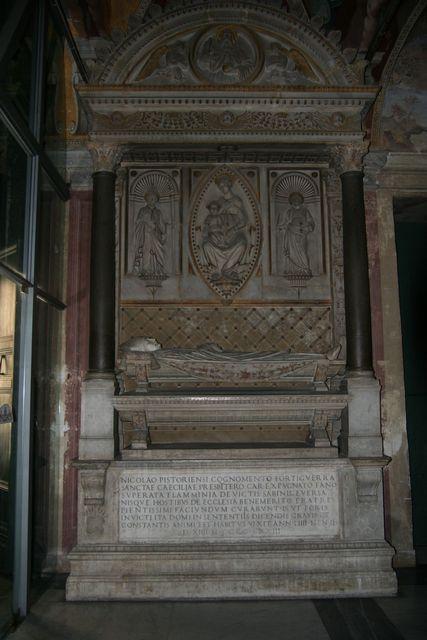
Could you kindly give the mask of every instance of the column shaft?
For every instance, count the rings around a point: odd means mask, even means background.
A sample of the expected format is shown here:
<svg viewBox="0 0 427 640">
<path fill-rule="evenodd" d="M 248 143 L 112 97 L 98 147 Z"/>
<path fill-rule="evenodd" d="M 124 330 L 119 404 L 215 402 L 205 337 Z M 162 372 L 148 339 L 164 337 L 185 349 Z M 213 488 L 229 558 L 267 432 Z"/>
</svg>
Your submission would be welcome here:
<svg viewBox="0 0 427 640">
<path fill-rule="evenodd" d="M 115 173 L 111 171 L 98 171 L 93 174 L 93 192 L 91 254 L 90 325 L 89 360 L 89 371 L 105 373 L 114 371 L 115 325 Z"/>
<path fill-rule="evenodd" d="M 371 320 L 368 262 L 363 188 L 363 173 L 359 171 L 348 171 L 341 174 L 342 188 L 343 218 L 344 271 L 347 345 L 347 366 L 350 371 L 372 371 L 372 353 Z"/>
</svg>

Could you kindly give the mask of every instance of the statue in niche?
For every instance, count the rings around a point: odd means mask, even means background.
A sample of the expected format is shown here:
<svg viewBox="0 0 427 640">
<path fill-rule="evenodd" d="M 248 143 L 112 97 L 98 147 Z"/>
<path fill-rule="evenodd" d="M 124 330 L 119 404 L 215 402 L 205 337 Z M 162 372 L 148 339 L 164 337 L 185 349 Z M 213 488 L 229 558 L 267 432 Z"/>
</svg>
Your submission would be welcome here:
<svg viewBox="0 0 427 640">
<path fill-rule="evenodd" d="M 150 188 L 144 195 L 146 205 L 140 209 L 135 220 L 135 255 L 133 271 L 135 275 L 145 279 L 156 278 L 163 279 L 167 277 L 166 266 L 165 246 L 167 237 L 167 224 L 159 207 L 159 194 L 154 188 Z"/>
<path fill-rule="evenodd" d="M 290 207 L 280 213 L 277 222 L 277 227 L 284 232 L 283 241 L 284 267 L 284 275 L 303 279 L 312 277 L 307 248 L 307 237 L 315 228 L 315 223 L 309 210 L 304 204 L 304 196 L 299 192 L 292 192 L 289 196 L 289 201 Z"/>
<path fill-rule="evenodd" d="M 245 262 L 248 243 L 246 231 L 248 223 L 248 216 L 240 197 L 233 193 L 232 186 L 233 182 L 230 176 L 222 175 L 216 181 L 216 185 L 223 195 L 219 198 L 208 203 L 206 207 L 209 212 L 205 219 L 203 227 L 203 237 L 200 258 L 201 265 L 211 268 L 210 278 L 212 282 L 225 281 L 240 283 L 239 269 Z"/>
<path fill-rule="evenodd" d="M 207 75 L 208 79 L 214 82 L 238 83 L 243 82 L 252 74 L 257 62 L 257 54 L 255 49 L 243 35 L 243 30 L 231 25 L 218 27 L 206 38 L 201 40 L 201 44 L 196 53 L 196 62 L 198 67 Z"/>
</svg>

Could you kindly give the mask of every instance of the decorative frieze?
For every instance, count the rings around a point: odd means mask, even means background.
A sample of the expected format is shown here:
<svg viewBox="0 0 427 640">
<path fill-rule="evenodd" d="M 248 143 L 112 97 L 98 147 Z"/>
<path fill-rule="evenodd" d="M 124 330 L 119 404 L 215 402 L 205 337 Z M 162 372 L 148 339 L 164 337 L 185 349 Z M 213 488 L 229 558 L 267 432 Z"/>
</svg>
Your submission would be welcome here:
<svg viewBox="0 0 427 640">
<path fill-rule="evenodd" d="M 355 129 L 354 119 L 339 112 L 330 115 L 317 112 L 303 111 L 292 113 L 283 112 L 275 113 L 267 111 L 237 111 L 233 110 L 213 111 L 161 111 L 146 110 L 127 113 L 116 111 L 109 115 L 95 114 L 93 121 L 93 131 L 99 133 L 121 132 L 127 134 L 132 131 L 136 132 L 153 131 L 212 131 L 212 130 L 249 132 L 254 130 L 265 131 L 296 131 L 350 132 Z"/>
</svg>

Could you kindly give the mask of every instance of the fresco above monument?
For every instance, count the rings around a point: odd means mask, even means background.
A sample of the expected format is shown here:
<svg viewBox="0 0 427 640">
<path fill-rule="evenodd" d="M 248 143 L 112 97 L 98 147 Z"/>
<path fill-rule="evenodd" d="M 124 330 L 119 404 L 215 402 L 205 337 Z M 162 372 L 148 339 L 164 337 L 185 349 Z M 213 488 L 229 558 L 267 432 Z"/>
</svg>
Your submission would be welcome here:
<svg viewBox="0 0 427 640">
<path fill-rule="evenodd" d="M 163 84 L 241 85 L 253 83 L 261 85 L 276 84 L 313 85 L 324 83 L 324 79 L 317 69 L 314 61 L 310 61 L 302 51 L 285 42 L 279 42 L 272 37 L 240 25 L 228 24 L 220 24 L 188 34 L 182 34 L 172 40 L 167 40 L 144 57 L 143 63 L 134 68 L 127 79 L 127 83 L 152 85 Z"/>
<path fill-rule="evenodd" d="M 390 81 L 392 86 L 386 90 L 381 121 L 381 142 L 383 146 L 400 151 L 412 151 L 427 152 L 427 80 L 425 72 L 425 60 L 427 45 L 427 11 L 422 17 L 409 37 L 398 58 L 392 72 Z"/>
</svg>

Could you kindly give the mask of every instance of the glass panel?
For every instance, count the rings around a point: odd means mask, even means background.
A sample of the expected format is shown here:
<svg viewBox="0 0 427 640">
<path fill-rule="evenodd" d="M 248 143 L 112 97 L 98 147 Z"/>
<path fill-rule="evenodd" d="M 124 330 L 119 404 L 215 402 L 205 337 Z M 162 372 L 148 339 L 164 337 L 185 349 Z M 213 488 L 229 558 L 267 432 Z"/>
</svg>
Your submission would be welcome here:
<svg viewBox="0 0 427 640">
<path fill-rule="evenodd" d="M 33 372 L 34 439 L 33 470 L 33 507 L 32 556 L 33 578 L 38 578 L 43 571 L 47 572 L 53 569 L 57 549 L 61 546 L 57 537 L 60 530 L 58 523 L 58 507 L 57 502 L 62 494 L 60 456 L 63 446 L 61 440 L 64 434 L 62 384 L 63 348 L 63 320 L 65 314 L 48 304 L 37 300 L 35 310 Z"/>
<path fill-rule="evenodd" d="M 41 171 L 40 199 L 38 211 L 37 238 L 36 277 L 37 286 L 53 296 L 62 300 L 64 296 L 64 270 L 65 238 L 65 204 L 54 191 L 44 171 Z"/>
<path fill-rule="evenodd" d="M 65 141 L 67 133 L 74 133 L 76 129 L 77 115 L 77 102 L 72 82 L 73 74 L 73 60 L 63 37 L 56 32 L 53 24 L 49 18 L 47 29 L 47 37 L 45 50 L 46 54 L 47 80 L 45 95 L 44 135 L 44 149 L 61 175 L 65 178 L 65 163 L 61 152 L 65 150 Z"/>
<path fill-rule="evenodd" d="M 3 26 L 5 22 L 9 15 L 10 11 L 13 6 L 15 2 L 15 0 L 3 0 L 0 4 L 0 28 Z"/>
<path fill-rule="evenodd" d="M 10 60 L 4 66 L 0 67 L 0 86 L 11 98 L 23 117 L 27 120 L 29 119 L 31 99 L 31 89 L 33 49 L 34 26 L 33 11 L 31 11 L 28 17 L 27 27 L 21 40 L 16 42 L 16 49 Z"/>
<path fill-rule="evenodd" d="M 0 262 L 21 273 L 23 272 L 23 252 L 24 248 L 25 212 L 27 169 L 27 155 L 0 121 Z"/>
<path fill-rule="evenodd" d="M 14 448 L 12 439 L 16 416 L 13 409 L 15 403 L 18 355 L 16 329 L 19 319 L 19 313 L 17 285 L 0 275 L 0 631 L 11 618 L 11 598 L 13 563 L 13 488 L 12 457 Z"/>
</svg>

